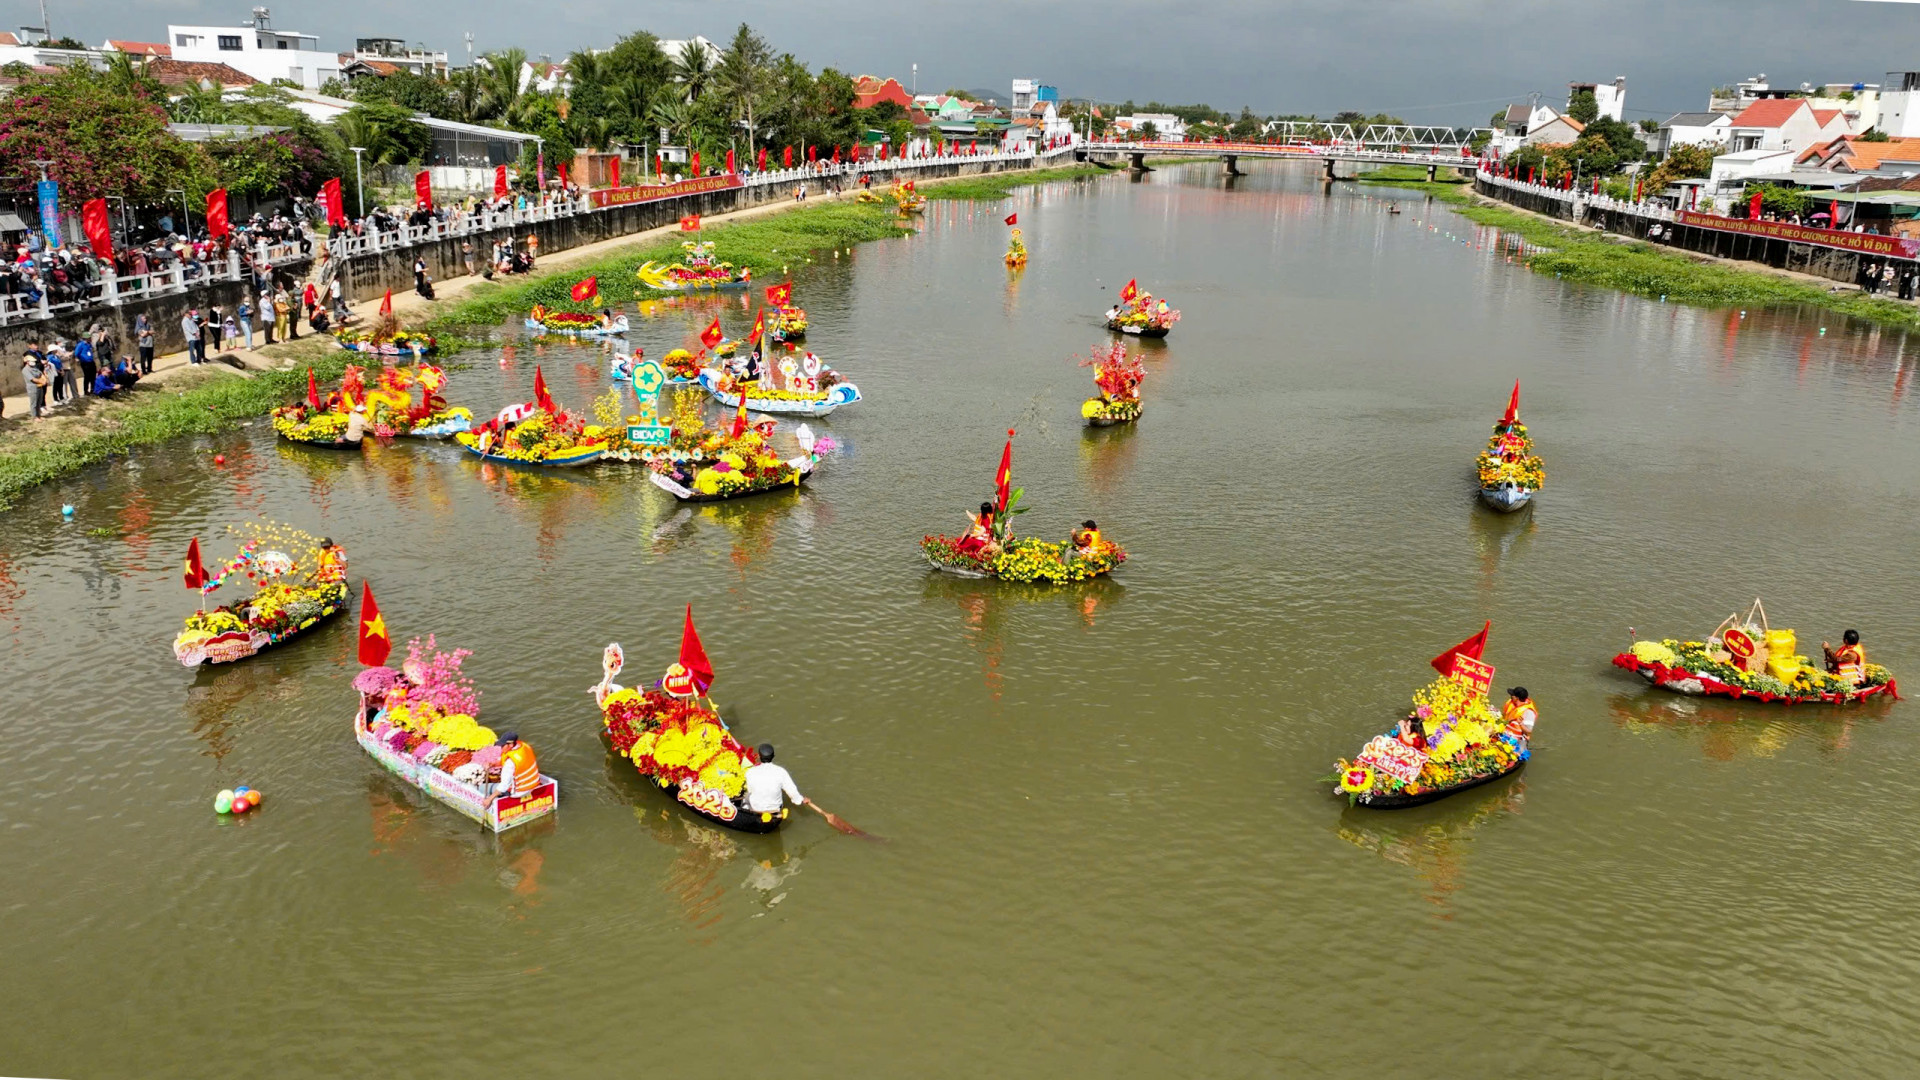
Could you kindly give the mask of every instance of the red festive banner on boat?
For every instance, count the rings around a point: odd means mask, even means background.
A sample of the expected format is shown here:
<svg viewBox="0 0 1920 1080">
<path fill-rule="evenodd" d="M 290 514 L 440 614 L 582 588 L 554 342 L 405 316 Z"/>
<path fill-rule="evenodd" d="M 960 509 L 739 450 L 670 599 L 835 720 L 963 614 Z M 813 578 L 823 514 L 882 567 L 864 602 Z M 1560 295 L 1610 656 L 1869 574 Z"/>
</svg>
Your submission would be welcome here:
<svg viewBox="0 0 1920 1080">
<path fill-rule="evenodd" d="M 743 187 L 745 182 L 739 175 L 731 173 L 682 181 L 676 183 L 605 189 L 589 192 L 590 204 L 597 208 L 644 203 L 682 196 L 706 193 Z"/>
<path fill-rule="evenodd" d="M 1920 256 L 1920 239 L 1815 228 L 1774 221 L 1755 221 L 1684 211 L 1676 215 L 1677 222 L 1682 225 L 1822 246 L 1868 254 L 1912 259 Z"/>
<path fill-rule="evenodd" d="M 1451 675 L 1454 679 L 1476 689 L 1483 696 L 1492 685 L 1495 668 L 1478 659 L 1461 654 L 1454 657 Z"/>
<path fill-rule="evenodd" d="M 1418 778 L 1427 760 L 1425 752 L 1406 745 L 1395 739 L 1383 735 L 1374 737 L 1355 758 L 1355 764 L 1367 766 L 1398 779 L 1404 783 L 1411 783 Z"/>
</svg>

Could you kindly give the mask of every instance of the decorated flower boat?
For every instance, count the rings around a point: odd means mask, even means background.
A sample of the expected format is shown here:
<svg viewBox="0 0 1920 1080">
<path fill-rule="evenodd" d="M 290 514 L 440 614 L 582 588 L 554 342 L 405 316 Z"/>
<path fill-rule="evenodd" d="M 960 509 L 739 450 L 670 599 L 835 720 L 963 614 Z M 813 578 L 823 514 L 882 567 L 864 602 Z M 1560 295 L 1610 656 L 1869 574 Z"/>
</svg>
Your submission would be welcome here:
<svg viewBox="0 0 1920 1080">
<path fill-rule="evenodd" d="M 747 833 L 772 833 L 783 826 L 792 812 L 784 802 L 778 812 L 749 811 L 743 801 L 747 769 L 759 763 L 756 751 L 738 742 L 713 706 L 701 700 L 714 678 L 693 625 L 689 606 L 681 647 L 681 657 L 655 686 L 632 690 L 611 682 L 624 662 L 619 644 L 609 644 L 603 654 L 603 679 L 593 690 L 602 714 L 602 735 L 612 751 L 632 761 L 637 771 L 694 813 L 715 824 Z"/>
<path fill-rule="evenodd" d="M 1147 338 L 1165 338 L 1182 315 L 1177 309 L 1172 309 L 1163 301 L 1156 301 L 1151 293 L 1139 289 L 1135 280 L 1130 280 L 1121 292 L 1120 303 L 1106 313 L 1106 326 L 1111 331 Z"/>
<path fill-rule="evenodd" d="M 666 376 L 667 385 L 693 385 L 698 383 L 702 368 L 701 359 L 687 349 L 677 348 L 666 353 L 660 361 Z"/>
<path fill-rule="evenodd" d="M 1091 427 L 1102 427 L 1134 422 L 1143 414 L 1139 387 L 1145 376 L 1144 367 L 1138 358 L 1128 356 L 1124 344 L 1115 343 L 1108 346 L 1094 346 L 1088 359 L 1080 361 L 1080 366 L 1092 366 L 1095 370 L 1094 380 L 1100 394 L 1083 402 L 1081 414 Z"/>
<path fill-rule="evenodd" d="M 825 417 L 840 407 L 862 400 L 857 385 L 845 382 L 827 382 L 838 376 L 831 369 L 817 368 L 820 374 L 812 377 L 801 374 L 786 376 L 789 389 L 765 382 L 743 384 L 731 374 L 709 367 L 699 374 L 698 383 L 718 402 L 731 408 L 741 404 L 743 388 L 747 408 L 764 413 Z M 790 357 L 781 361 L 782 369 L 794 360 Z"/>
<path fill-rule="evenodd" d="M 386 356 L 405 356 L 418 357 L 430 355 L 437 350 L 437 340 L 429 333 L 410 331 L 396 331 L 388 333 L 378 329 L 372 330 L 348 327 L 342 327 L 333 331 L 336 342 L 341 348 L 351 351 Z"/>
<path fill-rule="evenodd" d="M 442 440 L 471 429 L 472 413 L 464 406 L 450 406 L 438 393 L 446 383 L 445 371 L 431 364 L 419 363 L 411 366 L 383 366 L 377 374 L 374 387 L 366 388 L 362 369 L 349 365 L 341 386 L 344 400 L 363 402 L 366 406 L 370 430 L 379 438 L 391 437 Z"/>
<path fill-rule="evenodd" d="M 717 502 L 788 488 L 797 488 L 812 476 L 817 461 L 814 434 L 804 424 L 794 433 L 803 453 L 784 460 L 772 451 L 768 441 L 773 429 L 771 420 L 752 426 L 745 422 L 745 409 L 738 410 L 732 430 L 717 444 L 704 441 L 697 458 L 650 461 L 649 480 L 684 502 Z"/>
<path fill-rule="evenodd" d="M 800 307 L 782 305 L 777 307 L 774 317 L 767 323 L 767 332 L 773 342 L 780 343 L 798 342 L 804 338 L 809 328 L 809 323 L 806 312 Z"/>
<path fill-rule="evenodd" d="M 1518 709 L 1510 719 L 1494 712 L 1486 697 L 1495 669 L 1479 661 L 1488 630 L 1483 632 L 1433 660 L 1434 667 L 1447 673 L 1413 695 L 1413 708 L 1399 725 L 1371 739 L 1352 761 L 1338 760 L 1330 780 L 1354 804 L 1383 810 L 1416 806 L 1503 778 L 1521 769 L 1530 758 L 1531 725 L 1523 722 Z"/>
<path fill-rule="evenodd" d="M 365 668 L 352 682 L 361 699 L 353 721 L 356 741 L 374 759 L 405 782 L 497 834 L 551 815 L 557 806 L 558 780 L 540 772 L 531 748 L 517 740 L 505 746 L 495 732 L 477 723 L 478 693 L 459 668 L 469 650 L 438 651 L 431 635 L 423 646 L 417 639 L 410 643 L 408 660 L 398 670 L 378 665 Z M 363 609 L 361 639 L 363 663 L 373 636 L 386 637 L 376 610 L 370 620 Z M 516 770 L 529 769 L 531 779 L 515 776 L 509 791 L 498 791 L 508 761 Z"/>
<path fill-rule="evenodd" d="M 1034 537 L 1015 537 L 1011 531 L 1010 519 L 1028 509 L 1020 506 L 1024 488 L 1010 488 L 1012 430 L 1008 431 L 1008 440 L 996 478 L 996 502 L 982 504 L 980 514 L 969 514 L 970 528 L 962 536 L 926 535 L 921 542 L 922 555 L 934 569 L 961 577 L 993 578 L 1024 583 L 1067 584 L 1107 575 L 1127 560 L 1127 555 L 1120 546 L 1104 539 L 1093 521 L 1084 522 L 1067 543 L 1048 542 Z"/>
<path fill-rule="evenodd" d="M 736 268 L 730 263 L 718 261 L 713 256 L 714 243 L 710 241 L 700 242 L 687 241 L 682 243 L 685 261 L 663 265 L 653 261 L 645 262 L 635 273 L 644 286 L 653 290 L 671 292 L 745 288 L 751 284 L 751 271 L 747 268 Z"/>
<path fill-rule="evenodd" d="M 600 315 L 590 312 L 581 312 L 550 309 L 542 305 L 535 305 L 525 320 L 525 327 L 539 332 L 589 337 L 625 335 L 629 329 L 629 320 L 625 314 L 614 317 L 609 324 L 603 324 Z"/>
<path fill-rule="evenodd" d="M 1886 668 L 1867 662 L 1857 632 L 1849 631 L 1839 649 L 1826 648 L 1825 664 L 1817 666 L 1798 654 L 1795 631 L 1771 628 L 1759 599 L 1745 617 L 1729 616 L 1705 641 L 1636 640 L 1629 650 L 1613 657 L 1614 665 L 1636 673 L 1662 689 L 1687 695 L 1754 699 L 1764 703 L 1805 704 L 1851 704 L 1882 695 L 1898 700 L 1896 681 Z"/>
<path fill-rule="evenodd" d="M 912 181 L 902 182 L 896 181 L 890 193 L 901 213 L 923 213 L 927 203 L 927 198 L 917 192 Z"/>
<path fill-rule="evenodd" d="M 484 460 L 516 465 L 549 468 L 576 468 L 600 461 L 607 449 L 608 434 L 604 426 L 592 424 L 556 405 L 546 390 L 542 371 L 536 366 L 534 387 L 535 401 L 506 406 L 492 419 L 474 430 L 457 433 L 454 438 L 463 448 Z"/>
<path fill-rule="evenodd" d="M 351 415 L 347 408 L 315 409 L 303 401 L 273 409 L 269 422 L 280 438 L 305 445 L 335 449 L 359 449 L 363 440 L 347 438 Z"/>
<path fill-rule="evenodd" d="M 1009 246 L 1004 258 L 1005 265 L 1010 268 L 1022 268 L 1028 263 L 1028 252 L 1023 240 L 1022 230 L 1015 226 L 1010 235 Z"/>
<path fill-rule="evenodd" d="M 347 606 L 346 559 L 339 547 L 276 523 L 252 523 L 237 531 L 248 536 L 236 554 L 213 573 L 202 565 L 197 537 L 190 545 L 184 572 L 186 586 L 205 598 L 238 572 L 258 587 L 252 595 L 224 606 L 191 614 L 173 644 L 174 655 L 187 668 L 196 668 L 205 663 L 234 663 L 294 637 Z M 298 560 L 281 548 L 300 550 Z"/>
<path fill-rule="evenodd" d="M 1519 385 L 1516 381 L 1506 412 L 1494 426 L 1487 447 L 1476 460 L 1480 497 L 1490 507 L 1499 512 L 1510 513 L 1528 504 L 1543 486 L 1545 477 L 1543 463 L 1535 453 L 1526 425 L 1518 419 Z"/>
</svg>

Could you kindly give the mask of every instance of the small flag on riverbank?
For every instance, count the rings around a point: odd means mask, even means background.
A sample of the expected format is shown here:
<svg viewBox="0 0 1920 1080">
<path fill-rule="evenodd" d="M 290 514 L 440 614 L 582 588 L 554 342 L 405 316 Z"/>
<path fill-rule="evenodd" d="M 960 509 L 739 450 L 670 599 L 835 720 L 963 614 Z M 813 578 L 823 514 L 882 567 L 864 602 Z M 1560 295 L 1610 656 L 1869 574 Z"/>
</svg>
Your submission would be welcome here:
<svg viewBox="0 0 1920 1080">
<path fill-rule="evenodd" d="M 505 198 L 509 192 L 507 172 L 507 166 L 503 164 L 495 167 L 494 171 L 493 190 L 495 198 Z"/>
<path fill-rule="evenodd" d="M 225 187 L 209 192 L 206 198 L 206 213 L 208 234 L 215 239 L 222 238 L 230 232 L 228 197 Z"/>
<path fill-rule="evenodd" d="M 371 590 L 370 583 L 363 580 L 363 594 L 360 613 L 357 654 L 359 662 L 364 666 L 377 667 L 385 664 L 391 650 L 390 636 Z"/>
<path fill-rule="evenodd" d="M 699 231 L 701 227 L 700 215 L 695 214 L 683 216 L 680 220 L 680 229 L 685 232 Z"/>
</svg>

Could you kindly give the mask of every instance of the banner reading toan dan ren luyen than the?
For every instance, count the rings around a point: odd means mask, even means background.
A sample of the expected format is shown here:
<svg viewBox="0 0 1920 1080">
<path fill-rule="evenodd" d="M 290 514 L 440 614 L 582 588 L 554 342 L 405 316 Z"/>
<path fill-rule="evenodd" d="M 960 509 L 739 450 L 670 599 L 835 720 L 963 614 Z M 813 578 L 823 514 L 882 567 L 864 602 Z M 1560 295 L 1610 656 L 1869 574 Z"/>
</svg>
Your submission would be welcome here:
<svg viewBox="0 0 1920 1080">
<path fill-rule="evenodd" d="M 589 192 L 590 204 L 595 208 L 642 203 L 680 196 L 713 192 L 743 187 L 745 182 L 735 173 L 681 181 L 671 184 L 606 189 Z"/>
<path fill-rule="evenodd" d="M 1774 221 L 1759 221 L 1682 211 L 1676 218 L 1678 224 L 1799 243 L 1813 244 L 1874 255 L 1908 259 L 1920 258 L 1920 240 L 1903 237 L 1815 228 Z"/>
</svg>

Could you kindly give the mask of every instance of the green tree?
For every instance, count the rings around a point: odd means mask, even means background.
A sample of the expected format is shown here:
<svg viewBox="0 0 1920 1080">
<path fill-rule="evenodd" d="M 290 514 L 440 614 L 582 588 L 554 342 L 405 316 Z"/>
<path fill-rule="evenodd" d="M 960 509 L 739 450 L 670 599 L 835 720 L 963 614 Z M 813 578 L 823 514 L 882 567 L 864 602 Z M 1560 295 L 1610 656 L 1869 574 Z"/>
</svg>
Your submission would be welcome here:
<svg viewBox="0 0 1920 1080">
<path fill-rule="evenodd" d="M 1601 117 L 1588 124 L 1581 138 L 1597 138 L 1603 140 L 1611 152 L 1621 161 L 1639 160 L 1645 156 L 1647 148 L 1631 125 L 1606 117 Z"/>
<path fill-rule="evenodd" d="M 479 119 L 495 121 L 510 127 L 519 127 L 522 92 L 521 84 L 522 70 L 527 58 L 524 49 L 512 48 L 484 55 L 479 64 L 481 69 L 479 93 L 476 114 Z"/>
<path fill-rule="evenodd" d="M 1683 144 L 1673 147 L 1666 158 L 1657 165 L 1647 177 L 1646 191 L 1659 192 L 1678 180 L 1707 177 L 1711 174 L 1713 160 L 1719 148 L 1698 144 Z"/>
<path fill-rule="evenodd" d="M 1890 141 L 1890 137 L 1884 132 L 1876 128 L 1872 128 L 1858 137 L 1858 141 L 1867 142 L 1885 142 Z"/>
<path fill-rule="evenodd" d="M 1594 92 L 1590 90 L 1581 90 L 1571 96 L 1567 109 L 1568 116 L 1584 125 L 1592 123 L 1599 115 L 1599 109 Z"/>
<path fill-rule="evenodd" d="M 1243 140 L 1257 137 L 1262 133 L 1263 125 L 1261 119 L 1253 114 L 1249 107 L 1243 106 L 1239 116 L 1231 125 L 1228 130 L 1230 135 L 1234 138 Z"/>
<path fill-rule="evenodd" d="M 710 52 L 697 41 L 688 40 L 682 46 L 677 55 L 669 57 L 672 81 L 676 84 L 683 100 L 690 103 L 698 102 L 705 94 L 714 79 L 714 65 Z"/>
<path fill-rule="evenodd" d="M 747 154 L 753 157 L 759 125 L 758 118 L 763 111 L 766 98 L 773 90 L 776 79 L 771 50 L 765 41 L 751 31 L 743 21 L 723 55 L 715 73 L 715 85 L 731 110 L 731 119 L 744 124 L 747 135 Z"/>
<path fill-rule="evenodd" d="M 427 160 L 432 148 L 432 132 L 417 120 L 411 110 L 383 101 L 358 102 L 333 121 L 335 133 L 349 146 L 362 146 L 365 150 L 365 163 L 375 165 L 419 164 Z"/>
<path fill-rule="evenodd" d="M 352 98 L 360 102 L 386 102 L 441 119 L 457 119 L 452 87 L 447 80 L 432 76 L 401 72 L 381 78 L 363 78 L 351 84 Z"/>
<path fill-rule="evenodd" d="M 0 102 L 0 174 L 21 177 L 39 176 L 36 159 L 52 161 L 47 174 L 61 184 L 63 200 L 71 204 L 106 195 L 123 196 L 135 205 L 161 203 L 168 188 L 186 188 L 205 167 L 205 155 L 167 130 L 169 117 L 156 93 L 143 84 L 122 92 L 110 85 L 108 75 L 77 65 L 49 74 L 31 74 Z"/>
<path fill-rule="evenodd" d="M 1805 215 L 1810 211 L 1812 203 L 1809 193 L 1805 189 L 1788 188 L 1770 184 L 1747 184 L 1743 190 L 1741 201 L 1744 205 L 1755 193 L 1762 196 L 1762 212 L 1784 216 Z"/>
</svg>

